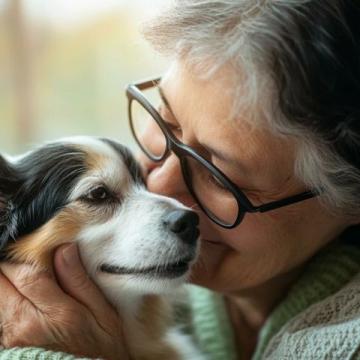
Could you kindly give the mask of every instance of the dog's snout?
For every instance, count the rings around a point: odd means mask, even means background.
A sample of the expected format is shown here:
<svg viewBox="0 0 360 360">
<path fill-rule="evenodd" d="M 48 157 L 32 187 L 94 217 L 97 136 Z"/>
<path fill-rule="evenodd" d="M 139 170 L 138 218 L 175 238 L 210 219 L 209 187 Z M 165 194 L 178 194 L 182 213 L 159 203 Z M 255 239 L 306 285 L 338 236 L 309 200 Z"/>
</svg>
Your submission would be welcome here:
<svg viewBox="0 0 360 360">
<path fill-rule="evenodd" d="M 170 213 L 166 216 L 164 220 L 164 224 L 168 229 L 179 237 L 183 241 L 190 244 L 194 244 L 199 235 L 199 231 L 197 227 L 199 223 L 199 219 L 198 215 L 194 212 L 190 210 L 175 210 Z"/>
</svg>

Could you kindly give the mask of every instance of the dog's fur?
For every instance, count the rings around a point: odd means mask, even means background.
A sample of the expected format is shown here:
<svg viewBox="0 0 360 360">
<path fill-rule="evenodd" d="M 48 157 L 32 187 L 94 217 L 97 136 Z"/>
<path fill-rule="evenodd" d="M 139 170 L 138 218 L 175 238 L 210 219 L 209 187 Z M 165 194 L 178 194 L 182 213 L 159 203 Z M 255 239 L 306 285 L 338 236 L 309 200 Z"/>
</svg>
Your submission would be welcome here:
<svg viewBox="0 0 360 360">
<path fill-rule="evenodd" d="M 83 263 L 89 274 L 120 313 L 123 318 L 127 344 L 133 359 L 202 359 L 189 339 L 171 326 L 171 308 L 166 296 L 185 281 L 191 264 L 195 261 L 198 249 L 197 240 L 199 234 L 197 228 L 198 219 L 184 206 L 173 199 L 149 193 L 145 188 L 138 165 L 126 148 L 111 140 L 86 137 L 77 137 L 52 142 L 16 158 L 0 156 L 0 243 L 2 260 L 31 264 L 42 269 L 51 269 L 52 254 L 55 248 L 64 242 L 77 242 Z M 170 230 L 169 223 L 173 214 L 188 214 L 190 218 L 186 228 Z"/>
</svg>

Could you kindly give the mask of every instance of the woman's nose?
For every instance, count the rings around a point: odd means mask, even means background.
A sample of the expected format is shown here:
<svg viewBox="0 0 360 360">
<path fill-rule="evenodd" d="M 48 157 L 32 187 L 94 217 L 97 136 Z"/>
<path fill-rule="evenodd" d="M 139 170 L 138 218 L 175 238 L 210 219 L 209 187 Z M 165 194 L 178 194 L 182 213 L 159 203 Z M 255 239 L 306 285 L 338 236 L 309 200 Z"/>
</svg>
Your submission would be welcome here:
<svg viewBox="0 0 360 360">
<path fill-rule="evenodd" d="M 159 163 L 153 163 L 150 168 L 148 166 L 148 175 L 146 181 L 148 189 L 153 192 L 163 195 L 174 197 L 183 197 L 184 193 L 187 193 L 187 188 L 184 181 L 181 170 L 180 162 L 176 155 L 172 153 L 163 162 Z"/>
</svg>

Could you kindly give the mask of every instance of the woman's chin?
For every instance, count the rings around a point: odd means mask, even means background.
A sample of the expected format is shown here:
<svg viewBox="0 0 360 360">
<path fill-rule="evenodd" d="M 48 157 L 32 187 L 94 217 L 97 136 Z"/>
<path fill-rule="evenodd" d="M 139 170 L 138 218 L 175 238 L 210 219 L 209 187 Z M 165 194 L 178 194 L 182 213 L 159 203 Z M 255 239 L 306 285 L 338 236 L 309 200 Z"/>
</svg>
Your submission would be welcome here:
<svg viewBox="0 0 360 360">
<path fill-rule="evenodd" d="M 221 268 L 221 264 L 225 259 L 228 252 L 230 248 L 222 243 L 204 240 L 201 240 L 200 253 L 198 259 L 191 269 L 191 273 L 189 277 L 189 282 L 193 284 L 212 289 L 216 287 L 216 281 L 218 273 Z"/>
</svg>

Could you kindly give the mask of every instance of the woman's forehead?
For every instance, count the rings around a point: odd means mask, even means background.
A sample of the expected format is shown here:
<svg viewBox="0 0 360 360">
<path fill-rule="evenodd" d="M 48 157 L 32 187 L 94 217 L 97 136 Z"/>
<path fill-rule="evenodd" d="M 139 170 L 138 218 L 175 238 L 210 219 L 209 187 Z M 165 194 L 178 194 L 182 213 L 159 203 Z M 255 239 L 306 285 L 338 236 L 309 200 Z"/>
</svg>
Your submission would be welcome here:
<svg viewBox="0 0 360 360">
<path fill-rule="evenodd" d="M 223 76 L 217 76 L 210 79 L 203 79 L 191 72 L 185 65 L 177 64 L 170 67 L 169 71 L 165 74 L 160 85 L 176 117 L 181 123 L 181 125 L 186 125 L 187 122 L 191 122 L 193 126 L 217 128 L 224 127 L 226 131 L 231 125 L 232 108 L 233 98 L 231 89 L 227 83 L 227 79 Z"/>
</svg>

